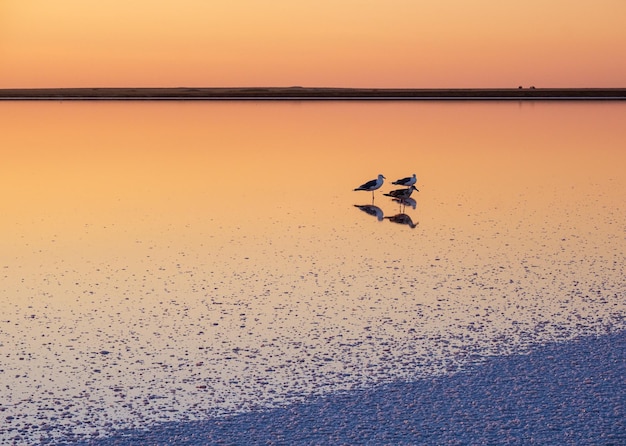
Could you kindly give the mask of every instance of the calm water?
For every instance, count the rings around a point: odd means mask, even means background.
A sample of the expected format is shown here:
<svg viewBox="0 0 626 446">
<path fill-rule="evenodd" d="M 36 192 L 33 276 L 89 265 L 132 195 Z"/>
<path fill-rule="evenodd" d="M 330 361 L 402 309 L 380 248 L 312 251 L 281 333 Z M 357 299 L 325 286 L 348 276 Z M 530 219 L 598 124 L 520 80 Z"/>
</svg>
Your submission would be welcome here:
<svg viewBox="0 0 626 446">
<path fill-rule="evenodd" d="M 147 425 L 159 421 L 196 419 L 294 401 L 309 395 L 449 373 L 487 356 L 527 350 L 538 344 L 590 334 L 614 332 L 625 329 L 626 175 L 626 104 L 602 102 L 497 103 L 465 102 L 0 102 L 0 183 L 3 203 L 0 224 L 0 443 L 11 444 L 17 436 L 31 441 L 71 434 L 105 435 L 106 429 Z M 382 194 L 396 188 L 390 181 L 413 174 L 419 177 L 413 203 L 403 206 Z M 388 179 L 374 195 L 352 189 L 381 173 Z M 412 224 L 397 224 L 387 217 L 406 215 Z M 361 210 L 373 204 L 381 219 Z"/>
</svg>

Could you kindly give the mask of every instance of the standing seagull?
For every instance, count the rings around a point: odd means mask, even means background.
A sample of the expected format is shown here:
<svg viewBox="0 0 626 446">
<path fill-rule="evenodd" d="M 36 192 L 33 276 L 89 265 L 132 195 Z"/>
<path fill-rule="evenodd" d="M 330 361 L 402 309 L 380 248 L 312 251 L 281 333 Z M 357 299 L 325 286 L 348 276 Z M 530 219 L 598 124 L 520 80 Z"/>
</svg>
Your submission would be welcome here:
<svg viewBox="0 0 626 446">
<path fill-rule="evenodd" d="M 411 185 L 411 186 L 405 189 L 401 189 L 393 190 L 388 193 L 384 194 L 386 196 L 393 197 L 391 198 L 402 199 L 409 198 L 413 191 L 413 190 L 418 191 L 419 191 L 415 186 Z"/>
<path fill-rule="evenodd" d="M 397 181 L 392 182 L 392 184 L 397 185 L 404 186 L 408 187 L 414 185 L 417 181 L 416 175 L 415 173 L 410 177 L 408 177 L 396 180 Z"/>
<path fill-rule="evenodd" d="M 380 188 L 382 185 L 384 181 L 385 177 L 381 174 L 379 174 L 377 178 L 377 179 L 369 181 L 354 189 L 354 191 L 371 191 L 372 193 L 372 197 L 374 200 L 374 191 Z"/>
</svg>

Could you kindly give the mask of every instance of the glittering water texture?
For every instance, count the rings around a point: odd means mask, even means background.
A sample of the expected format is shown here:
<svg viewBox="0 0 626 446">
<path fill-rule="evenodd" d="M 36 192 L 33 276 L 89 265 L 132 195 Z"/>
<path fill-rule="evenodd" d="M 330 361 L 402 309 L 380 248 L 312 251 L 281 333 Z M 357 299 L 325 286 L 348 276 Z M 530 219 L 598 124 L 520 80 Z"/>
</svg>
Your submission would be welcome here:
<svg viewBox="0 0 626 446">
<path fill-rule="evenodd" d="M 59 103 L 0 103 L 3 207 L 0 243 L 0 442 L 59 440 L 67 436 L 103 436 L 112 429 L 142 427 L 162 421 L 193 420 L 298 401 L 307 396 L 454 373 L 489 356 L 528 350 L 545 342 L 620 331 L 625 327 L 624 271 L 626 178 L 623 173 L 626 132 L 622 124 L 626 106 L 621 103 L 458 103 L 387 102 Z M 391 181 L 416 173 L 418 178 L 414 201 L 403 205 L 382 194 L 397 188 Z M 382 172 L 387 181 L 374 195 L 352 189 Z"/>
</svg>

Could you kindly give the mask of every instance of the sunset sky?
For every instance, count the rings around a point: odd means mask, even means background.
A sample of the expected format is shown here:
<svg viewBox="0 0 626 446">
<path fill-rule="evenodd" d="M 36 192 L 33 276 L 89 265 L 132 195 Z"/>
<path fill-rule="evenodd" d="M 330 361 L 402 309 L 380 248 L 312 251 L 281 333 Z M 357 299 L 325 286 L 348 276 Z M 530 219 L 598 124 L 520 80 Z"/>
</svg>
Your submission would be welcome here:
<svg viewBox="0 0 626 446">
<path fill-rule="evenodd" d="M 537 86 L 542 87 L 626 87 L 626 0 L 575 1 L 569 0 L 528 0 L 524 2 L 484 0 L 396 0 L 392 1 L 342 0 L 307 2 L 288 0 L 110 0 L 103 2 L 80 0 L 1 0 L 0 5 L 0 88 L 51 87 L 86 87 L 271 86 L 456 88 Z"/>
</svg>

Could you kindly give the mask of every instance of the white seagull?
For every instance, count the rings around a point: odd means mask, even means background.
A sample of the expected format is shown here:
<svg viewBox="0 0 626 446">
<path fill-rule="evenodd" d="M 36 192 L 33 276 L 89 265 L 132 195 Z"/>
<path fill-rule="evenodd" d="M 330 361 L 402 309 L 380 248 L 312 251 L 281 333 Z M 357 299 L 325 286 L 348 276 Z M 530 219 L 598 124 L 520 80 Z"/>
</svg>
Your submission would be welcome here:
<svg viewBox="0 0 626 446">
<path fill-rule="evenodd" d="M 372 196 L 374 199 L 374 191 L 380 188 L 383 184 L 385 177 L 381 174 L 379 174 L 377 178 L 377 179 L 369 181 L 354 189 L 354 191 L 370 191 L 372 192 Z"/>
<path fill-rule="evenodd" d="M 396 180 L 397 181 L 392 182 L 392 184 L 397 185 L 404 186 L 408 187 L 414 185 L 417 181 L 416 175 L 415 173 L 410 177 L 408 177 Z"/>
</svg>

